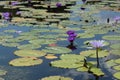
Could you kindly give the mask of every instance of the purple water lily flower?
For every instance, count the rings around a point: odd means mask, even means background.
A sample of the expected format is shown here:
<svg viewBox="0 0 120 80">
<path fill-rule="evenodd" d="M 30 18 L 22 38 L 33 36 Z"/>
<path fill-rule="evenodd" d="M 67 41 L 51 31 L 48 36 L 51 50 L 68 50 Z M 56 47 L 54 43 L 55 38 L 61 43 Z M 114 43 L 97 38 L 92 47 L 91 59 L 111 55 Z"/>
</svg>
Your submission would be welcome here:
<svg viewBox="0 0 120 80">
<path fill-rule="evenodd" d="M 57 2 L 56 5 L 57 7 L 61 7 L 63 5 L 61 3 Z"/>
<path fill-rule="evenodd" d="M 20 34 L 21 33 L 23 32 L 21 31 L 16 31 L 16 33 Z"/>
<path fill-rule="evenodd" d="M 1 16 L 5 17 L 10 15 L 10 13 L 8 12 L 6 12 L 1 14 L 3 15 Z"/>
<path fill-rule="evenodd" d="M 72 42 L 76 39 L 73 37 L 68 37 L 68 41 L 71 42 Z"/>
<path fill-rule="evenodd" d="M 18 4 L 18 2 L 16 1 L 10 3 L 12 4 L 10 5 L 14 6 Z"/>
<path fill-rule="evenodd" d="M 16 15 L 20 15 L 21 13 L 21 11 L 17 11 L 16 14 Z"/>
<path fill-rule="evenodd" d="M 98 48 L 100 48 L 106 45 L 104 45 L 104 40 L 93 40 L 95 41 L 91 41 L 90 43 L 93 47 Z"/>
<path fill-rule="evenodd" d="M 8 12 L 4 12 L 3 14 L 2 12 L 2 16 L 5 20 L 9 20 L 10 18 L 10 13 Z"/>
<path fill-rule="evenodd" d="M 66 33 L 69 35 L 74 34 L 76 32 L 73 30 L 68 30 Z"/>
<path fill-rule="evenodd" d="M 116 21 L 120 20 L 120 16 L 118 16 L 113 19 Z"/>
<path fill-rule="evenodd" d="M 99 48 L 103 47 L 104 45 L 105 47 L 104 40 L 93 40 L 95 41 L 91 41 L 90 43 L 95 49 L 96 47 L 96 53 L 97 63 L 97 67 L 99 67 L 99 58 L 98 54 Z"/>
</svg>

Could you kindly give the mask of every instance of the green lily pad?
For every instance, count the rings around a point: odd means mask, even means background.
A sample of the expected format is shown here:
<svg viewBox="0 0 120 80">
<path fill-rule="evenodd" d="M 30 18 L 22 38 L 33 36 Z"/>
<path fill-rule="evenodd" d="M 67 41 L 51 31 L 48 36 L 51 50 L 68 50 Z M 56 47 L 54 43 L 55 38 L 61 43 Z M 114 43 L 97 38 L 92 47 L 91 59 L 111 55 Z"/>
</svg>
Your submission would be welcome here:
<svg viewBox="0 0 120 80">
<path fill-rule="evenodd" d="M 56 43 L 56 40 L 51 39 L 47 40 L 49 39 L 35 39 L 28 41 L 33 44 L 42 44 L 40 45 L 45 44 L 49 44 Z"/>
<path fill-rule="evenodd" d="M 110 61 L 106 61 L 107 68 L 108 67 L 112 67 L 116 65 L 115 60 L 108 60 Z"/>
<path fill-rule="evenodd" d="M 46 49 L 41 50 L 48 53 L 60 54 L 64 53 L 68 53 L 72 51 L 71 50 L 67 48 L 63 47 L 46 47 Z"/>
<path fill-rule="evenodd" d="M 37 44 L 25 44 L 17 46 L 18 49 L 37 49 L 41 47 L 41 45 Z"/>
<path fill-rule="evenodd" d="M 120 36 L 118 35 L 105 35 L 107 36 L 103 36 L 102 38 L 108 40 L 120 40 Z"/>
<path fill-rule="evenodd" d="M 90 70 L 90 73 L 91 71 L 94 75 L 99 76 L 103 76 L 104 74 L 101 70 L 101 69 L 94 67 L 93 66 Z"/>
<path fill-rule="evenodd" d="M 77 68 L 83 66 L 83 62 L 81 62 L 77 60 L 55 60 L 57 61 L 52 61 L 51 64 L 53 67 L 66 68 Z"/>
<path fill-rule="evenodd" d="M 59 57 L 63 60 L 74 60 L 83 61 L 85 57 L 80 55 L 72 54 L 64 54 Z"/>
<path fill-rule="evenodd" d="M 72 78 L 68 77 L 56 76 L 51 76 L 47 77 L 40 79 L 38 80 L 74 80 Z"/>
<path fill-rule="evenodd" d="M 79 33 L 77 37 L 80 38 L 91 38 L 95 37 L 95 35 L 90 33 L 81 33 L 80 35 Z"/>
<path fill-rule="evenodd" d="M 116 65 L 118 66 L 114 66 L 113 69 L 118 70 L 120 70 L 120 65 Z"/>
<path fill-rule="evenodd" d="M 118 44 L 112 44 L 110 47 L 114 49 L 120 50 L 120 43 L 116 43 Z"/>
<path fill-rule="evenodd" d="M 14 52 L 15 55 L 23 57 L 40 57 L 45 55 L 46 53 L 42 51 L 36 50 L 18 50 Z"/>
<path fill-rule="evenodd" d="M 88 71 L 88 68 L 85 67 L 81 67 L 76 69 L 78 71 L 79 71 L 83 72 L 81 71 L 86 72 Z"/>
<path fill-rule="evenodd" d="M 120 59 L 116 59 L 115 62 L 115 63 L 120 64 Z"/>
<path fill-rule="evenodd" d="M 118 50 L 113 50 L 109 51 L 112 52 L 110 53 L 116 55 L 120 55 L 120 49 Z"/>
<path fill-rule="evenodd" d="M 15 47 L 19 46 L 19 43 L 2 43 L 3 46 L 11 47 Z"/>
<path fill-rule="evenodd" d="M 2 76 L 7 74 L 7 71 L 3 70 L 0 70 L 0 76 Z"/>
<path fill-rule="evenodd" d="M 80 52 L 80 55 L 87 57 L 96 58 L 96 50 L 88 50 Z M 99 50 L 98 53 L 99 58 L 105 57 L 109 55 L 108 51 L 104 50 Z"/>
<path fill-rule="evenodd" d="M 10 65 L 15 66 L 32 66 L 41 64 L 43 61 L 40 59 L 27 58 L 18 58 L 11 60 L 9 63 Z"/>
<path fill-rule="evenodd" d="M 120 72 L 116 72 L 113 76 L 118 79 L 120 79 Z"/>
</svg>

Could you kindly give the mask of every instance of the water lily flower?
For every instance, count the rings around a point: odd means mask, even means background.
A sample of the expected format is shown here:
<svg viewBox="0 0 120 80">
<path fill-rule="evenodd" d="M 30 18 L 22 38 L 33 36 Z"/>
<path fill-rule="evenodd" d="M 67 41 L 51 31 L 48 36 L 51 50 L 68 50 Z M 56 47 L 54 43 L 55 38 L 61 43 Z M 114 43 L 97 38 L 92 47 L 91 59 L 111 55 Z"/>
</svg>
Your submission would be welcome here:
<svg viewBox="0 0 120 80">
<path fill-rule="evenodd" d="M 21 31 L 16 31 L 16 33 L 20 34 L 21 33 L 23 32 Z"/>
<path fill-rule="evenodd" d="M 10 5 L 14 6 L 18 4 L 18 2 L 16 1 L 10 3 L 12 4 Z"/>
<path fill-rule="evenodd" d="M 63 5 L 61 3 L 57 2 L 56 5 L 57 7 L 61 7 Z"/>
<path fill-rule="evenodd" d="M 70 43 L 71 44 L 66 47 L 69 48 L 73 50 L 77 48 L 73 45 L 73 43 L 77 35 L 74 30 L 69 30 L 66 32 L 68 35 L 68 40 Z"/>
<path fill-rule="evenodd" d="M 17 11 L 16 14 L 16 15 L 20 15 L 21 13 L 21 11 Z"/>
<path fill-rule="evenodd" d="M 120 20 L 120 16 L 118 16 L 113 19 L 116 21 Z"/>
<path fill-rule="evenodd" d="M 98 48 L 100 48 L 106 45 L 104 45 L 104 40 L 97 40 L 99 41 L 95 40 L 93 41 L 90 42 L 90 43 L 93 47 Z"/>
<path fill-rule="evenodd" d="M 93 40 L 95 41 L 91 41 L 90 43 L 95 49 L 96 47 L 96 53 L 97 63 L 97 67 L 99 67 L 99 59 L 98 52 L 99 48 L 103 47 L 104 45 L 105 47 L 104 40 Z"/>
<path fill-rule="evenodd" d="M 8 12 L 4 12 L 3 14 L 2 12 L 2 16 L 5 20 L 9 20 L 10 18 L 10 13 Z"/>
<path fill-rule="evenodd" d="M 66 33 L 69 35 L 74 34 L 76 32 L 73 30 L 68 30 Z"/>
</svg>

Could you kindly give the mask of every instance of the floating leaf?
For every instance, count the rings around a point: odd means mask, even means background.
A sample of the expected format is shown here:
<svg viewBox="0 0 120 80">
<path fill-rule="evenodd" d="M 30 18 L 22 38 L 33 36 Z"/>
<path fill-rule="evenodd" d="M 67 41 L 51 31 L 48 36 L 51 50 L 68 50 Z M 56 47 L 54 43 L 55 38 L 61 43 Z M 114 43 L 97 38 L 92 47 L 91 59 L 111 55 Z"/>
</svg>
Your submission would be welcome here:
<svg viewBox="0 0 120 80">
<path fill-rule="evenodd" d="M 53 61 L 51 62 L 52 66 L 62 68 L 77 68 L 83 66 L 83 62 L 81 62 L 77 60 L 55 60 L 57 61 Z"/>
<path fill-rule="evenodd" d="M 47 59 L 56 59 L 58 57 L 53 54 L 48 54 L 44 57 Z"/>
<path fill-rule="evenodd" d="M 120 36 L 118 35 L 105 35 L 107 36 L 103 36 L 102 38 L 108 40 L 120 40 Z"/>
<path fill-rule="evenodd" d="M 67 53 L 71 52 L 71 50 L 67 48 L 63 47 L 46 47 L 46 49 L 41 50 L 48 53 L 51 53 L 58 54 L 63 53 Z"/>
<path fill-rule="evenodd" d="M 7 74 L 7 71 L 3 70 L 0 70 L 0 76 L 2 76 Z"/>
<path fill-rule="evenodd" d="M 96 58 L 96 50 L 86 50 L 88 51 L 84 51 L 80 52 L 80 55 L 93 58 Z M 109 55 L 108 51 L 104 50 L 99 50 L 98 53 L 99 58 L 108 56 Z"/>
<path fill-rule="evenodd" d="M 107 67 L 111 67 L 116 65 L 115 60 L 108 60 L 110 61 L 106 61 L 106 63 Z"/>
<path fill-rule="evenodd" d="M 116 72 L 113 76 L 118 79 L 120 79 L 120 72 Z"/>
<path fill-rule="evenodd" d="M 120 50 L 120 43 L 116 43 L 118 44 L 112 44 L 110 47 L 114 49 Z"/>
<path fill-rule="evenodd" d="M 49 39 L 35 39 L 28 41 L 33 44 L 49 44 L 56 43 L 56 40 L 51 39 L 47 40 Z"/>
<path fill-rule="evenodd" d="M 40 79 L 38 80 L 74 80 L 72 78 L 68 77 L 56 76 L 51 76 L 47 77 Z"/>
<path fill-rule="evenodd" d="M 60 56 L 61 59 L 66 60 L 74 60 L 83 61 L 85 57 L 80 55 L 72 54 L 64 54 Z"/>
<path fill-rule="evenodd" d="M 9 63 L 10 65 L 15 66 L 29 66 L 38 65 L 42 63 L 43 61 L 40 59 L 27 58 L 18 58 L 11 60 Z"/>
<path fill-rule="evenodd" d="M 120 64 L 120 59 L 116 59 L 115 62 L 115 63 Z"/>
<path fill-rule="evenodd" d="M 37 44 L 25 44 L 17 46 L 18 49 L 37 49 L 41 47 L 41 45 Z"/>
<path fill-rule="evenodd" d="M 14 52 L 15 55 L 23 57 L 40 57 L 45 55 L 46 53 L 42 51 L 36 50 L 18 50 Z"/>
<path fill-rule="evenodd" d="M 85 72 L 86 71 L 87 73 L 88 69 L 89 68 L 83 67 L 79 67 L 81 68 L 77 68 L 77 71 L 81 71 Z"/>
<path fill-rule="evenodd" d="M 119 55 L 120 57 L 120 49 L 118 50 L 113 50 L 109 51 L 112 53 L 110 54 Z"/>
<path fill-rule="evenodd" d="M 103 76 L 104 74 L 101 70 L 101 69 L 94 67 L 93 66 L 90 70 L 90 73 L 91 71 L 94 75 L 99 76 Z"/>
<path fill-rule="evenodd" d="M 118 70 L 120 70 L 120 65 L 116 65 L 118 66 L 114 66 L 113 69 Z"/>
</svg>

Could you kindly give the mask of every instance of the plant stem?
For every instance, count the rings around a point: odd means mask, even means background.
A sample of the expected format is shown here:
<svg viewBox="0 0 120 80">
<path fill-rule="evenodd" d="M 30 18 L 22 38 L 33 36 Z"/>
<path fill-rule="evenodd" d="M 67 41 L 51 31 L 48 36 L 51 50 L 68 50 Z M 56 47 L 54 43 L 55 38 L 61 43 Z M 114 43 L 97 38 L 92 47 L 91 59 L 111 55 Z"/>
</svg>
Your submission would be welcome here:
<svg viewBox="0 0 120 80">
<path fill-rule="evenodd" d="M 99 48 L 96 48 L 96 52 L 97 62 L 97 69 L 99 66 L 99 62 L 98 51 Z"/>
</svg>

